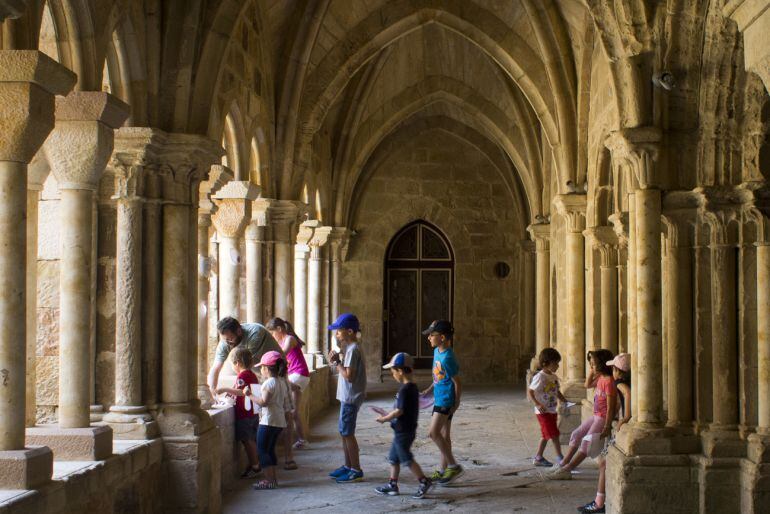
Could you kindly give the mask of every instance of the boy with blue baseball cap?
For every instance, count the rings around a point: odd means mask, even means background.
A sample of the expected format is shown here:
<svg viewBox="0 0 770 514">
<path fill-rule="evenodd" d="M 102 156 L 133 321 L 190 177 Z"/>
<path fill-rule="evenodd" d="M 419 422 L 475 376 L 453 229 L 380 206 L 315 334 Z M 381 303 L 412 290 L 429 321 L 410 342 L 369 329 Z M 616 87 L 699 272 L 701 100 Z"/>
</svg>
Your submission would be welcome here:
<svg viewBox="0 0 770 514">
<path fill-rule="evenodd" d="M 364 474 L 361 469 L 359 457 L 359 448 L 355 435 L 355 431 L 358 411 L 365 398 L 367 381 L 364 360 L 358 345 L 358 340 L 360 336 L 360 325 L 356 316 L 349 313 L 343 313 L 327 328 L 334 331 L 334 335 L 344 356 L 344 361 L 340 358 L 340 354 L 333 350 L 329 350 L 328 357 L 331 366 L 338 367 L 338 384 L 336 397 L 341 403 L 339 419 L 339 430 L 342 440 L 345 459 L 345 464 L 328 474 L 339 483 L 357 482 L 363 480 Z"/>
<path fill-rule="evenodd" d="M 389 422 L 394 432 L 394 437 L 388 459 L 391 466 L 390 478 L 387 484 L 376 488 L 377 493 L 394 496 L 399 494 L 398 480 L 401 465 L 407 466 L 419 481 L 418 489 L 412 497 L 418 499 L 424 498 L 432 484 L 431 480 L 425 476 L 419 464 L 414 460 L 411 448 L 416 436 L 419 412 L 419 391 L 417 386 L 414 382 L 412 373 L 414 366 L 413 358 L 409 354 L 402 352 L 394 355 L 390 361 L 383 369 L 390 369 L 392 376 L 400 385 L 392 410 L 387 413 L 383 412 L 375 421 L 382 423 Z"/>
</svg>

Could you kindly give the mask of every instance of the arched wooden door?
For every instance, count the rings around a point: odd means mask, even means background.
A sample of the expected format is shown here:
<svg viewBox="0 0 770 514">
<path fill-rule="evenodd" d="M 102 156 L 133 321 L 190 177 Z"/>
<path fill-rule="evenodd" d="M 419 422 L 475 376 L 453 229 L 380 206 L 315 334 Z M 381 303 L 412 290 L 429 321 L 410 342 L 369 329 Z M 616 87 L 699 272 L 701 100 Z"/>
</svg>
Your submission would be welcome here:
<svg viewBox="0 0 770 514">
<path fill-rule="evenodd" d="M 387 362 L 392 355 L 398 352 L 406 352 L 415 357 L 416 368 L 431 368 L 433 351 L 421 331 L 436 319 L 452 320 L 454 259 L 448 240 L 437 228 L 423 221 L 416 221 L 402 228 L 391 240 L 386 251 L 384 299 L 384 327 L 383 362 Z"/>
</svg>

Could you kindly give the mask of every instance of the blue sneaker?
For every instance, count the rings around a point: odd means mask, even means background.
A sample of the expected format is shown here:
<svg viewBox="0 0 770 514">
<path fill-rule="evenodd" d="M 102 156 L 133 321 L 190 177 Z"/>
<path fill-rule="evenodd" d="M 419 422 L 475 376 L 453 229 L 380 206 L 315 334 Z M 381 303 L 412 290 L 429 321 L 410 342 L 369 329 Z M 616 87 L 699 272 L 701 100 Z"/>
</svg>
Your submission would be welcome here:
<svg viewBox="0 0 770 514">
<path fill-rule="evenodd" d="M 342 476 L 337 478 L 335 482 L 340 483 L 358 482 L 363 480 L 364 475 L 363 471 L 357 471 L 350 468 L 347 473 Z"/>
<path fill-rule="evenodd" d="M 351 469 L 344 465 L 340 467 L 329 473 L 329 477 L 336 479 L 337 479 L 347 474 L 350 470 Z"/>
</svg>

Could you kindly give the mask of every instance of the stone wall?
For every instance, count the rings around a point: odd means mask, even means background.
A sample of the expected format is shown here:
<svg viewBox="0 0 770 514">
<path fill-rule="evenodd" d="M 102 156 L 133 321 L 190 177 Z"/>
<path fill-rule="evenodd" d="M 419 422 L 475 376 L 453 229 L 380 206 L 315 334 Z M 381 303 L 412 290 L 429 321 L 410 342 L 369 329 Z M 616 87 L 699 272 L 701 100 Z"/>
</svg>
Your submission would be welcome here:
<svg viewBox="0 0 770 514">
<path fill-rule="evenodd" d="M 347 262 L 342 265 L 342 309 L 355 311 L 362 323 L 363 347 L 369 379 L 378 381 L 383 358 L 383 270 L 385 250 L 392 237 L 406 224 L 419 219 L 432 223 L 447 236 L 455 256 L 453 321 L 456 329 L 455 347 L 466 381 L 479 383 L 504 383 L 518 381 L 523 375 L 519 363 L 521 345 L 518 339 L 518 301 L 519 289 L 514 271 L 505 279 L 495 278 L 494 267 L 497 262 L 505 262 L 514 270 L 518 269 L 517 244 L 527 220 L 515 219 L 513 201 L 498 171 L 487 157 L 474 147 L 442 130 L 430 130 L 421 134 L 382 161 L 365 186 L 351 227 L 358 233 L 352 240 Z"/>
</svg>

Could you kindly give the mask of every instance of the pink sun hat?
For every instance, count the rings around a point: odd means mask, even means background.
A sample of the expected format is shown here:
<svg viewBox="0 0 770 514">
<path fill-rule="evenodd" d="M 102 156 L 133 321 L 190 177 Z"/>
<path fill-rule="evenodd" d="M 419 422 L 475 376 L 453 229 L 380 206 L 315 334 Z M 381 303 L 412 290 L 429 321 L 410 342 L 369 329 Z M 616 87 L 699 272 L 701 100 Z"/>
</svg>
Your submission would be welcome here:
<svg viewBox="0 0 770 514">
<path fill-rule="evenodd" d="M 617 355 L 611 360 L 606 363 L 609 366 L 613 366 L 621 370 L 626 372 L 630 370 L 630 354 L 626 353 L 621 353 Z"/>
<path fill-rule="evenodd" d="M 259 363 L 260 366 L 264 365 L 265 366 L 272 366 L 276 364 L 282 357 L 281 353 L 277 351 L 270 351 L 263 354 L 263 355 Z"/>
</svg>

